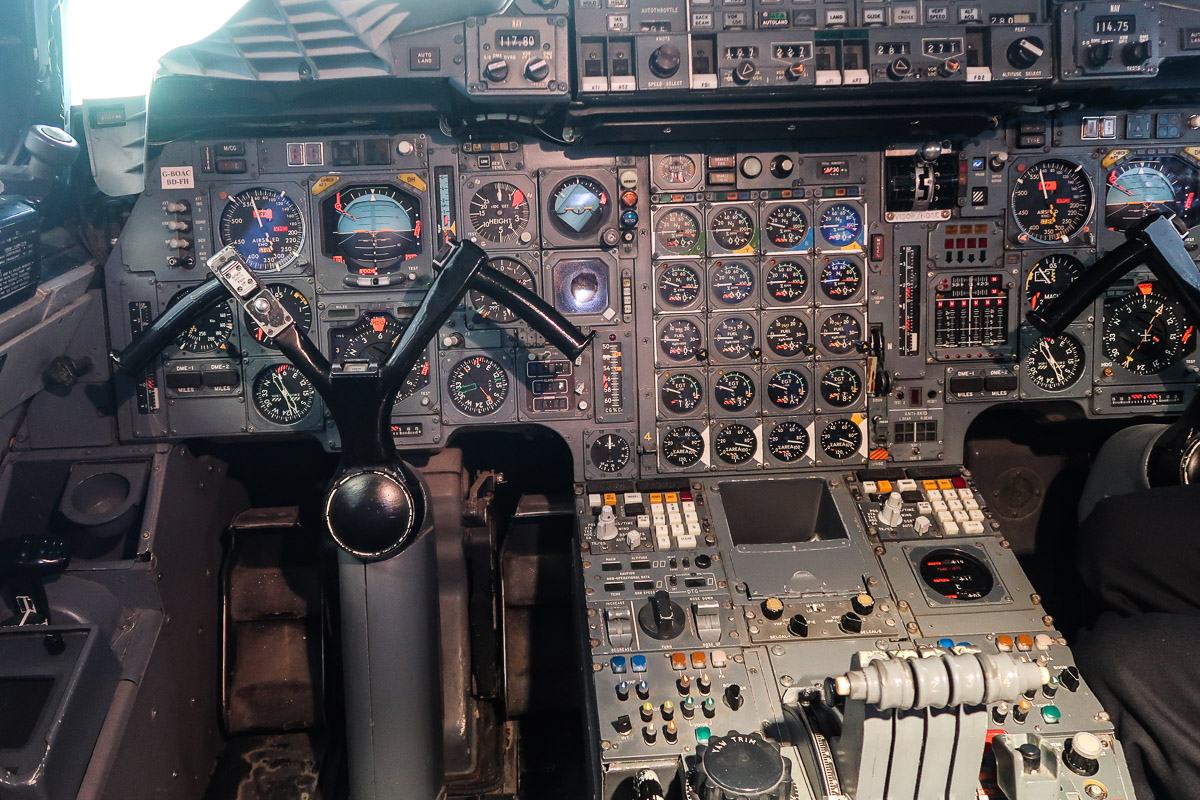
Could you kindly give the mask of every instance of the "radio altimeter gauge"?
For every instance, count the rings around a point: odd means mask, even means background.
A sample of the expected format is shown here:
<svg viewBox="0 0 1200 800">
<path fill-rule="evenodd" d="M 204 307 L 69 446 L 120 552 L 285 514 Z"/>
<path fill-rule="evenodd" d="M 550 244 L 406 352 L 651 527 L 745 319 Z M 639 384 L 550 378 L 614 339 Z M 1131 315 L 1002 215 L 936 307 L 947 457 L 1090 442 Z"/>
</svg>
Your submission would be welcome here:
<svg viewBox="0 0 1200 800">
<path fill-rule="evenodd" d="M 1065 333 L 1053 339 L 1039 338 L 1027 355 L 1024 364 L 1026 375 L 1033 384 L 1046 391 L 1053 392 L 1064 391 L 1074 385 L 1083 374 L 1085 363 L 1084 349 L 1079 340 L 1070 334 Z"/>
<path fill-rule="evenodd" d="M 531 238 L 525 235 L 531 213 L 529 199 L 523 190 L 513 184 L 501 181 L 495 181 L 481 187 L 470 200 L 468 211 L 471 224 L 480 237 L 494 243 L 525 243 Z"/>
<path fill-rule="evenodd" d="M 293 425 L 305 418 L 313 408 L 316 392 L 310 381 L 295 366 L 288 364 L 278 364 L 264 367 L 254 378 L 252 386 L 252 396 L 255 409 L 267 420 L 280 425 Z"/>
</svg>

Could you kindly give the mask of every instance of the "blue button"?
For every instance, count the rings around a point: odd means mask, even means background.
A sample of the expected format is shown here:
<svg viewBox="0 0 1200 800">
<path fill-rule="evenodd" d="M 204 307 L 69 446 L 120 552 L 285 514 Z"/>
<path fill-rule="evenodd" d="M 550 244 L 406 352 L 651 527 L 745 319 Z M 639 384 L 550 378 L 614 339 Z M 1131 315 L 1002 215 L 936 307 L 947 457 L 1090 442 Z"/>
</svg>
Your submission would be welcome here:
<svg viewBox="0 0 1200 800">
<path fill-rule="evenodd" d="M 984 169 L 985 163 L 985 159 L 981 157 L 977 157 L 972 159 L 972 169 L 975 171 L 980 171 Z"/>
<path fill-rule="evenodd" d="M 944 648 L 950 648 L 954 646 L 953 640 L 949 638 L 940 638 L 937 643 L 938 646 Z"/>
<path fill-rule="evenodd" d="M 622 674 L 626 672 L 626 658 L 623 656 L 613 656 L 610 661 L 610 666 L 612 674 Z"/>
<path fill-rule="evenodd" d="M 631 228 L 636 227 L 639 219 L 638 213 L 631 209 L 623 212 L 621 216 L 621 225 L 626 228 Z"/>
<path fill-rule="evenodd" d="M 636 673 L 641 672 L 645 672 L 647 668 L 647 661 L 645 655 L 636 655 L 631 658 L 632 671 Z"/>
<path fill-rule="evenodd" d="M 963 641 L 965 642 L 957 642 L 958 646 L 963 647 L 971 647 L 971 643 Z"/>
</svg>

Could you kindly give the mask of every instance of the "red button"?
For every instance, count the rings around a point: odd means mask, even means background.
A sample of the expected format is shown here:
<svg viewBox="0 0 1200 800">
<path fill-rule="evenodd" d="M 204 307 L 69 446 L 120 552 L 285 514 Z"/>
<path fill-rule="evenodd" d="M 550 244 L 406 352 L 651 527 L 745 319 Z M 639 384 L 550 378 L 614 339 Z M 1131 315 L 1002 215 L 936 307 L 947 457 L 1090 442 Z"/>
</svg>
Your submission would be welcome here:
<svg viewBox="0 0 1200 800">
<path fill-rule="evenodd" d="M 967 488 L 967 484 L 966 479 L 960 476 L 951 479 L 952 485 L 958 489 Z"/>
<path fill-rule="evenodd" d="M 682 502 L 691 502 L 693 498 L 690 491 L 685 490 L 679 492 L 680 500 Z"/>
<path fill-rule="evenodd" d="M 630 190 L 622 193 L 620 199 L 622 204 L 627 207 L 634 207 L 637 203 L 638 197 L 635 191 Z"/>
</svg>

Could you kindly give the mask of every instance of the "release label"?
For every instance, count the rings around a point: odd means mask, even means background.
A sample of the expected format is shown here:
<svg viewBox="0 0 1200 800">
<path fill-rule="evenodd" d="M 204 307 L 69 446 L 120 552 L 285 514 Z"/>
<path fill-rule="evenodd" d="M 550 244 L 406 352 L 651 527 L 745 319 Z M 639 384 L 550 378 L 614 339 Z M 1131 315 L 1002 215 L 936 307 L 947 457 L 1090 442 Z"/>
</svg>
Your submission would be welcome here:
<svg viewBox="0 0 1200 800">
<path fill-rule="evenodd" d="M 190 166 L 179 166 L 175 167 L 160 167 L 161 185 L 162 190 L 187 189 L 195 188 L 194 177 L 194 168 Z"/>
</svg>

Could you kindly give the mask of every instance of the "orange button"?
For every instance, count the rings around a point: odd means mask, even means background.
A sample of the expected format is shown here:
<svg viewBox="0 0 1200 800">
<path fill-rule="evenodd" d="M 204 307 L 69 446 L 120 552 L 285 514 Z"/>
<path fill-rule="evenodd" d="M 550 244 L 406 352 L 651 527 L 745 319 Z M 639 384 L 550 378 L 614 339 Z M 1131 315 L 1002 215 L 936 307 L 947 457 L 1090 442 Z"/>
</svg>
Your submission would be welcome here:
<svg viewBox="0 0 1200 800">
<path fill-rule="evenodd" d="M 684 670 L 687 666 L 687 656 L 683 653 L 673 653 L 671 656 L 671 660 L 672 668 L 676 670 Z"/>
<path fill-rule="evenodd" d="M 1012 637 L 1007 635 L 1002 635 L 997 637 L 997 645 L 999 650 L 1003 652 L 1008 652 L 1012 651 L 1014 645 Z"/>
<path fill-rule="evenodd" d="M 1028 651 L 1032 649 L 1034 642 L 1032 637 L 1027 634 L 1022 634 L 1017 637 L 1016 642 L 1018 650 L 1024 651 Z"/>
<path fill-rule="evenodd" d="M 630 189 L 621 194 L 620 198 L 623 205 L 627 207 L 631 207 L 637 204 L 638 197 L 636 193 Z"/>
<path fill-rule="evenodd" d="M 922 484 L 923 488 L 928 491 L 931 490 L 938 490 L 938 482 L 935 480 L 924 480 Z"/>
<path fill-rule="evenodd" d="M 941 490 L 950 490 L 954 488 L 951 480 L 947 479 L 939 479 L 937 482 L 937 488 Z"/>
<path fill-rule="evenodd" d="M 706 667 L 706 661 L 707 661 L 705 652 L 699 651 L 691 653 L 691 664 L 694 669 L 702 669 Z"/>
<path fill-rule="evenodd" d="M 678 498 L 678 494 L 674 492 L 665 493 L 665 502 L 670 503 L 674 503 L 679 502 Z"/>
<path fill-rule="evenodd" d="M 615 493 L 607 493 L 603 495 L 603 501 L 604 505 L 615 506 L 617 501 L 616 499 L 617 497 Z"/>
<path fill-rule="evenodd" d="M 892 491 L 892 484 L 886 480 L 882 480 L 877 482 L 878 492 L 887 494 Z"/>
<path fill-rule="evenodd" d="M 661 493 L 651 493 L 649 496 L 649 502 L 652 504 L 663 504 L 663 497 Z"/>
</svg>

